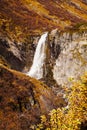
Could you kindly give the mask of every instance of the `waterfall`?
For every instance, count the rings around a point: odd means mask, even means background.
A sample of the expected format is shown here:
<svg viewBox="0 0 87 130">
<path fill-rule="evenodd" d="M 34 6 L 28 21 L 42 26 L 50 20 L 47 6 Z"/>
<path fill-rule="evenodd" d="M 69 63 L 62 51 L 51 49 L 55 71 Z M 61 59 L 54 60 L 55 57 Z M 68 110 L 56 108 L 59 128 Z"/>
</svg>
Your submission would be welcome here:
<svg viewBox="0 0 87 130">
<path fill-rule="evenodd" d="M 40 39 L 37 46 L 34 57 L 33 63 L 30 70 L 27 74 L 28 75 L 37 79 L 39 79 L 43 78 L 43 66 L 45 61 L 46 55 L 46 40 L 48 35 L 48 31 L 47 33 L 43 34 Z"/>
</svg>

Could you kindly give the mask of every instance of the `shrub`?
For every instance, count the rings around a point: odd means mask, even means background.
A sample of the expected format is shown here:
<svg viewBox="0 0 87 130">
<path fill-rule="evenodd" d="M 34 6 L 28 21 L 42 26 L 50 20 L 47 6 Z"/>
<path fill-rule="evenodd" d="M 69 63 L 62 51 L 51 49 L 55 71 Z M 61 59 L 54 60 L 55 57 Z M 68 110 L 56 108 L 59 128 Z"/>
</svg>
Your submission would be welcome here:
<svg viewBox="0 0 87 130">
<path fill-rule="evenodd" d="M 37 125 L 35 129 L 38 130 L 86 130 L 87 126 L 86 127 L 87 115 L 87 96 L 86 98 L 87 94 L 87 73 L 85 73 L 84 76 L 82 76 L 80 80 L 74 83 L 73 84 L 72 88 L 69 89 L 71 90 L 68 94 L 68 107 L 60 109 L 61 108 L 55 109 L 53 109 L 46 117 L 45 115 L 41 116 L 41 120 L 40 124 Z"/>
</svg>

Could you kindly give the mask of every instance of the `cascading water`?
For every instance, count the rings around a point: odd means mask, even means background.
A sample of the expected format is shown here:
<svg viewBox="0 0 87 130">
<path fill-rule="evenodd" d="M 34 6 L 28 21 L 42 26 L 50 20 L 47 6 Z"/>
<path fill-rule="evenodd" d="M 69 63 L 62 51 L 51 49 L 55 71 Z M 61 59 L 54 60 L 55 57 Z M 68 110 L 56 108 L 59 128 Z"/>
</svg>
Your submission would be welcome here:
<svg viewBox="0 0 87 130">
<path fill-rule="evenodd" d="M 40 39 L 37 46 L 34 57 L 33 64 L 33 66 L 32 64 L 30 71 L 26 74 L 37 79 L 39 79 L 43 78 L 43 66 L 45 61 L 46 55 L 46 40 L 48 35 L 48 31 L 47 33 L 43 34 Z"/>
</svg>

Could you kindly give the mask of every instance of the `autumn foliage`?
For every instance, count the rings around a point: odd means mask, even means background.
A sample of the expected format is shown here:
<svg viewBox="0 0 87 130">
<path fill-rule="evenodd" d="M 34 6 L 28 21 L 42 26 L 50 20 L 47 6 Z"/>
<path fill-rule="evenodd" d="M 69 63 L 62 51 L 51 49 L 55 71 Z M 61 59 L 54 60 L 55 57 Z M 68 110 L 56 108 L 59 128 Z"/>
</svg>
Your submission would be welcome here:
<svg viewBox="0 0 87 130">
<path fill-rule="evenodd" d="M 87 94 L 87 73 L 85 73 L 84 76 L 82 76 L 80 81 L 73 83 L 73 86 L 69 89 L 68 89 L 67 93 L 68 91 L 68 106 L 65 108 L 59 109 L 61 108 L 55 109 L 53 109 L 48 115 L 48 116 L 43 115 L 42 117 L 41 115 L 41 123 L 37 125 L 37 130 L 86 130 L 87 126 L 87 97 L 86 98 Z"/>
<path fill-rule="evenodd" d="M 15 39 L 19 39 L 19 37 L 23 38 L 24 37 L 28 34 L 29 35 L 33 33 L 34 34 L 40 34 L 45 31 L 49 30 L 49 31 L 56 28 L 63 30 L 64 28 L 71 27 L 79 23 L 87 22 L 87 7 L 86 2 L 84 2 L 81 0 L 46 0 L 14 0 L 16 1 L 10 0 L 1 0 L 0 3 L 0 33 L 4 35 L 4 36 L 8 36 L 11 38 Z"/>
</svg>

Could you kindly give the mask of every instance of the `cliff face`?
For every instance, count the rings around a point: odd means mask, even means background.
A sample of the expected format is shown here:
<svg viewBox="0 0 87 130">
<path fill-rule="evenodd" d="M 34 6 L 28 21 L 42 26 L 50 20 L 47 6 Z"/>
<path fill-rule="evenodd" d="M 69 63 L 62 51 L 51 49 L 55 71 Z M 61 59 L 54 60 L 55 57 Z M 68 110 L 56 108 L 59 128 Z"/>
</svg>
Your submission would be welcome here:
<svg viewBox="0 0 87 130">
<path fill-rule="evenodd" d="M 22 45 L 19 44 L 21 43 L 11 42 L 13 41 L 6 39 L 8 38 L 1 38 L 0 41 L 0 55 L 2 55 L 5 59 L 5 61 L 6 59 L 9 65 L 10 63 L 10 67 L 13 69 L 15 69 L 21 71 L 23 68 L 25 64 L 24 61 L 25 61 L 24 57 L 25 58 L 23 54 L 22 53 Z"/>
<path fill-rule="evenodd" d="M 23 67 L 27 66 L 28 70 L 30 66 L 31 66 L 33 57 L 34 56 L 35 48 L 33 45 L 33 41 L 34 37 L 31 36 L 31 37 L 28 42 L 23 43 L 21 42 L 17 42 L 13 40 L 13 41 L 10 39 L 6 37 L 0 37 L 0 55 L 4 57 L 7 61 L 11 68 L 11 69 L 15 69 L 16 70 L 21 71 L 25 70 L 26 72 L 26 68 Z"/>
<path fill-rule="evenodd" d="M 74 33 L 67 32 L 63 33 L 59 33 L 58 30 L 55 30 L 51 32 L 50 36 L 51 42 L 50 40 L 51 50 L 51 54 L 52 58 L 56 59 L 53 61 L 55 62 L 53 68 L 53 72 L 54 78 L 57 82 L 59 85 L 66 86 L 70 86 L 70 81 L 73 80 L 75 81 L 76 80 L 83 74 L 87 71 L 87 33 L 86 31 L 82 32 L 72 32 Z"/>
<path fill-rule="evenodd" d="M 78 79 L 86 70 L 87 72 L 87 33 L 86 28 L 84 31 L 83 29 L 79 31 L 77 30 L 76 32 L 76 30 L 72 32 L 69 31 L 65 32 L 59 32 L 57 28 L 49 33 L 47 44 L 46 59 L 44 66 L 44 76 L 42 80 L 49 86 L 51 87 L 59 85 L 65 86 L 63 85 L 69 86 L 70 84 L 70 80 Z M 7 61 L 12 69 L 16 69 L 16 70 L 24 72 L 28 72 L 32 64 L 35 51 L 39 38 L 39 36 L 31 36 L 31 40 L 25 43 L 18 43 L 12 42 L 8 40 L 6 40 L 8 41 L 1 39 L 0 50 L 0 55 L 2 55 Z M 57 85 L 55 81 L 55 79 L 57 81 Z"/>
</svg>

